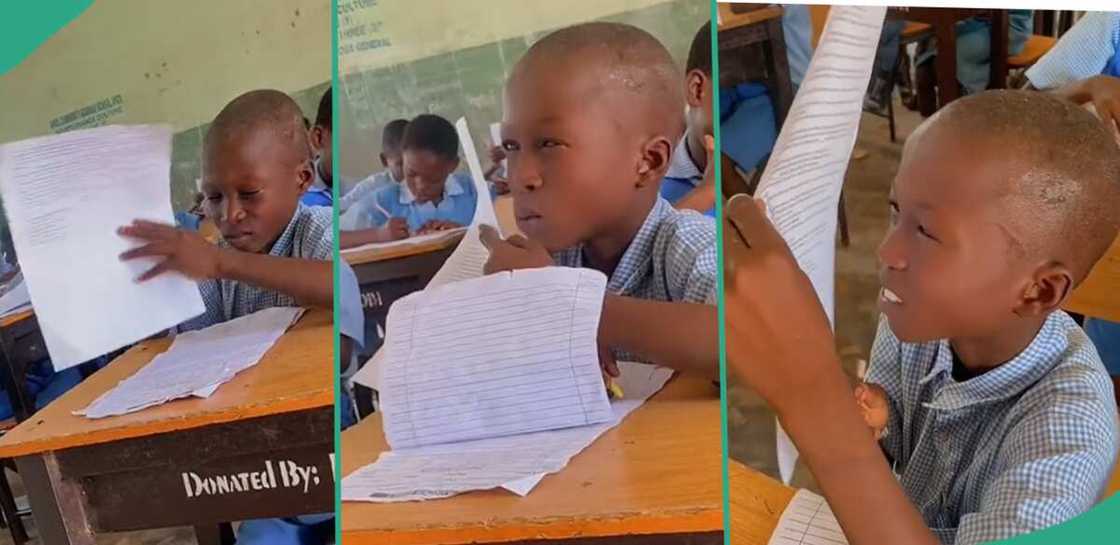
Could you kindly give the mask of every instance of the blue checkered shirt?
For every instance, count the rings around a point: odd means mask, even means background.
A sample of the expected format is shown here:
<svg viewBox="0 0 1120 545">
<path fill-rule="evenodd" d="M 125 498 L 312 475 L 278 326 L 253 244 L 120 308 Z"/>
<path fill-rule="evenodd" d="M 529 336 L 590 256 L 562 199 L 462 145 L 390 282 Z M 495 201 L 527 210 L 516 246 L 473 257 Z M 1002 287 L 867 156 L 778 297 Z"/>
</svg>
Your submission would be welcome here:
<svg viewBox="0 0 1120 545">
<path fill-rule="evenodd" d="M 180 331 L 199 329 L 249 314 L 267 308 L 282 306 L 299 306 L 293 297 L 274 290 L 261 288 L 242 282 L 225 279 L 201 281 L 199 287 L 207 310 L 204 314 L 180 325 Z M 332 219 L 332 209 L 328 207 L 308 206 L 300 203 L 287 226 L 270 250 L 270 256 L 318 260 L 331 260 L 333 242 Z M 229 247 L 223 239 L 218 245 Z"/>
<path fill-rule="evenodd" d="M 690 302 L 716 304 L 717 286 L 716 233 L 713 219 L 692 211 L 675 210 L 665 199 L 659 197 L 608 280 L 607 289 L 609 293 L 645 299 L 672 302 Z M 583 245 L 556 252 L 552 257 L 558 266 L 583 267 Z"/>
<path fill-rule="evenodd" d="M 953 356 L 948 340 L 916 344 L 900 342 L 893 334 L 885 318 L 880 320 L 867 381 L 884 387 L 890 400 L 890 416 L 887 431 L 880 444 L 911 501 L 943 544 L 975 544 L 1006 538 L 1061 523 L 1093 507 L 1107 484 L 1118 447 L 1117 409 L 1110 380 L 1090 340 L 1069 316 L 1059 311 L 1050 315 L 1031 344 L 1014 359 L 981 375 L 958 383 L 952 376 Z"/>
<path fill-rule="evenodd" d="M 1120 12 L 1088 12 L 1056 43 L 1054 47 L 1035 64 L 1026 71 L 1026 76 L 1034 87 L 1041 89 L 1050 89 L 1100 74 L 1120 76 L 1120 58 L 1117 53 L 1120 48 Z"/>
</svg>

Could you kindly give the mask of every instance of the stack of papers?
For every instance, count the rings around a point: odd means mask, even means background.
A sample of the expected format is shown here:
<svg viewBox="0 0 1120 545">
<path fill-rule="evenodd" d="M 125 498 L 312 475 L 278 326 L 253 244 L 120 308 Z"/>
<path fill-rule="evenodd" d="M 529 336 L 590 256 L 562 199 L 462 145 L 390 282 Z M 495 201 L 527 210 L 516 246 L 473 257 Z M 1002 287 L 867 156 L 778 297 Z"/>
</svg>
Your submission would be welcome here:
<svg viewBox="0 0 1120 545">
<path fill-rule="evenodd" d="M 606 281 L 604 274 L 590 269 L 553 267 L 496 274 L 428 288 L 399 300 L 390 309 L 380 389 L 384 433 L 392 450 L 343 480 L 343 499 L 385 502 L 440 498 L 468 491 L 501 487 L 525 495 L 548 473 L 559 471 L 575 455 L 658 390 L 672 374 L 667 368 L 625 362 L 619 382 L 628 397 L 612 405 L 607 398 L 598 356 L 598 327 Z"/>
<path fill-rule="evenodd" d="M 413 246 L 425 243 L 449 240 L 463 235 L 468 227 L 457 228 L 420 235 L 394 241 L 372 243 L 340 250 L 340 255 L 344 258 L 348 256 L 359 254 L 372 250 L 386 250 L 392 248 Z"/>
<path fill-rule="evenodd" d="M 825 499 L 807 490 L 799 489 L 782 514 L 778 523 L 767 545 L 848 545 L 848 541 Z"/>
<path fill-rule="evenodd" d="M 273 307 L 201 330 L 187 332 L 177 336 L 168 350 L 158 355 L 147 365 L 98 398 L 85 408 L 74 413 L 91 418 L 99 418 L 129 413 L 187 396 L 208 397 L 222 384 L 229 381 L 238 373 L 255 365 L 267 351 L 302 314 L 303 309 L 291 307 Z"/>
</svg>

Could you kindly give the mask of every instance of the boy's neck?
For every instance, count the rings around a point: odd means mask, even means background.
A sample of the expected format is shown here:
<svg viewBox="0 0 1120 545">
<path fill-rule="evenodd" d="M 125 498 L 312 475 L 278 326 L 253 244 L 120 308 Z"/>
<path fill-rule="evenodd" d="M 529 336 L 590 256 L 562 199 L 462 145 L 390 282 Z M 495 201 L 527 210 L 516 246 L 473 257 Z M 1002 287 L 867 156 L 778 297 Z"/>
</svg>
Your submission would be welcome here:
<svg viewBox="0 0 1120 545">
<path fill-rule="evenodd" d="M 625 252 L 633 241 L 649 214 L 656 199 L 643 206 L 635 207 L 634 213 L 628 215 L 609 228 L 606 232 L 585 242 L 583 252 L 589 267 L 604 273 L 608 278 L 612 276 L 614 271 Z"/>
<path fill-rule="evenodd" d="M 707 157 L 703 140 L 703 134 L 699 134 L 695 131 L 686 131 L 686 136 L 685 140 L 686 150 L 688 154 L 702 174 L 707 167 Z"/>
<path fill-rule="evenodd" d="M 1036 318 L 1016 320 L 1005 327 L 996 335 L 987 337 L 949 339 L 954 354 L 968 378 L 978 376 L 1013 359 L 1025 350 L 1035 338 L 1046 320 L 1047 314 Z"/>
</svg>

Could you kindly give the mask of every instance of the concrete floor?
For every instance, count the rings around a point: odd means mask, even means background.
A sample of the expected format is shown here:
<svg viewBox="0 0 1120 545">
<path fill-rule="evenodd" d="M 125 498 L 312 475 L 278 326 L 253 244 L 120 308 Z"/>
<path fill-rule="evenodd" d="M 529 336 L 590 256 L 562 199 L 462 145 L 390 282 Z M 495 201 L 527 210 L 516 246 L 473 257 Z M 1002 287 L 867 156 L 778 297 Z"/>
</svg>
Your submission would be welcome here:
<svg viewBox="0 0 1120 545">
<path fill-rule="evenodd" d="M 845 181 L 844 190 L 851 245 L 845 248 L 838 246 L 836 264 L 836 343 L 845 371 L 854 378 L 860 360 L 866 360 L 874 337 L 878 318 L 877 303 L 878 289 L 876 249 L 885 233 L 889 220 L 888 197 L 891 182 L 897 169 L 904 140 L 922 120 L 918 114 L 905 109 L 896 100 L 895 107 L 897 143 L 890 143 L 887 119 L 864 113 L 856 147 L 867 152 L 867 156 L 850 162 Z M 728 388 L 728 417 L 729 448 L 731 457 L 776 478 L 778 474 L 776 455 L 774 414 L 755 393 L 740 385 L 731 377 Z M 799 463 L 792 482 L 793 486 L 816 489 L 815 483 L 804 465 Z"/>
</svg>

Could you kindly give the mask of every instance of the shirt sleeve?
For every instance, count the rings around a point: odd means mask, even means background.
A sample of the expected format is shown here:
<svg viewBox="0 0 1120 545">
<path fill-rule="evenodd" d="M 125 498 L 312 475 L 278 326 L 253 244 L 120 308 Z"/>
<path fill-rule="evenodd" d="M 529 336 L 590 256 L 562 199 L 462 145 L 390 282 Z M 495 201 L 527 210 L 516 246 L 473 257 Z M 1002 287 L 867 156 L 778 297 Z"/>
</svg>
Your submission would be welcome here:
<svg viewBox="0 0 1120 545">
<path fill-rule="evenodd" d="M 866 382 L 882 387 L 887 394 L 889 411 L 888 422 L 885 435 L 880 439 L 880 446 L 888 460 L 892 465 L 900 458 L 902 450 L 903 422 L 900 400 L 903 395 L 903 384 L 901 354 L 901 342 L 893 333 L 885 316 L 880 316 L 877 333 L 872 347 Z"/>
<path fill-rule="evenodd" d="M 376 180 L 371 177 L 361 181 L 352 189 L 339 199 L 339 205 L 340 210 L 345 211 L 371 193 L 373 189 Z"/>
<path fill-rule="evenodd" d="M 1117 40 L 1120 35 L 1120 12 L 1088 12 L 1035 64 L 1026 71 L 1026 75 L 1033 86 L 1039 89 L 1053 89 L 1066 84 L 1100 74 L 1109 60 L 1116 54 Z"/>
<path fill-rule="evenodd" d="M 1025 404 L 1022 413 L 1002 441 L 993 477 L 981 492 L 980 510 L 961 516 L 955 540 L 956 545 L 979 544 L 1045 528 L 1068 520 L 1091 508 L 1099 497 L 1108 481 L 1118 445 L 1115 405 L 1105 392 L 1110 392 L 1106 375 L 1068 378 L 1075 369 L 1066 368 L 1031 390 L 1020 403 Z"/>
<path fill-rule="evenodd" d="M 220 281 L 213 279 L 199 281 L 198 286 L 206 309 L 203 314 L 182 323 L 174 329 L 178 332 L 182 332 L 202 329 L 226 321 L 220 285 Z"/>
<path fill-rule="evenodd" d="M 678 301 L 716 305 L 718 296 L 717 287 L 718 272 L 716 250 L 715 224 L 713 220 L 690 211 L 680 216 L 662 251 L 668 291 L 672 301 Z"/>
</svg>

